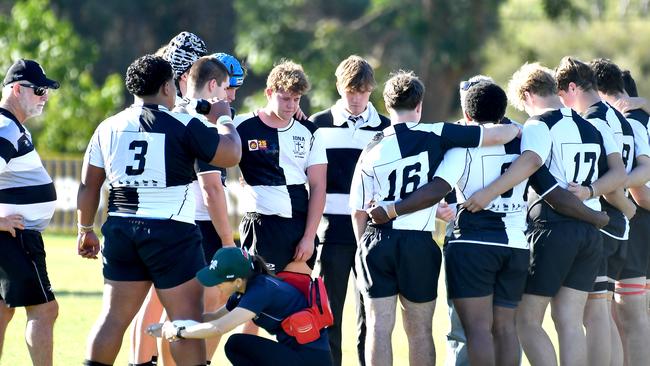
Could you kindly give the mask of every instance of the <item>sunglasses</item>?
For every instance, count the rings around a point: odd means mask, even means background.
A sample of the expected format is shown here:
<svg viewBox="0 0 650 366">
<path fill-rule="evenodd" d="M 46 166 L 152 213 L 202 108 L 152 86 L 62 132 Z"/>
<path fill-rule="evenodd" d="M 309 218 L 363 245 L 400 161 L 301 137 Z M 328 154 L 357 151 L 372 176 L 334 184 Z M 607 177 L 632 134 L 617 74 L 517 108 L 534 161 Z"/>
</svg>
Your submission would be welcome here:
<svg viewBox="0 0 650 366">
<path fill-rule="evenodd" d="M 48 93 L 48 88 L 46 87 L 41 87 L 31 84 L 19 84 L 19 85 L 24 87 L 31 88 L 36 96 L 42 96 Z"/>
<path fill-rule="evenodd" d="M 474 81 L 462 81 L 460 84 L 460 89 L 463 91 L 467 91 L 472 87 L 477 84 L 481 82 L 483 80 L 478 80 Z"/>
</svg>

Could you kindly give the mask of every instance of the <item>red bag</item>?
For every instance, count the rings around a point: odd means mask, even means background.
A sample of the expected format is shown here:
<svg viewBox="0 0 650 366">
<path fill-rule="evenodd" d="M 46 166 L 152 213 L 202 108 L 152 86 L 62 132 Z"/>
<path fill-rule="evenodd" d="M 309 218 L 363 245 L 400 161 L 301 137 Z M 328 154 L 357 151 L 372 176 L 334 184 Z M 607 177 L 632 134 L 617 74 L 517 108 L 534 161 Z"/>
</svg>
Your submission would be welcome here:
<svg viewBox="0 0 650 366">
<path fill-rule="evenodd" d="M 313 280 L 309 275 L 300 273 L 284 271 L 277 274 L 277 276 L 298 289 L 304 294 L 307 300 L 308 304 L 307 308 L 291 315 L 283 320 L 282 325 L 283 330 L 288 334 L 295 337 L 299 344 L 304 344 L 314 341 L 320 337 L 320 330 L 334 324 L 334 320 L 323 279 L 319 277 Z"/>
</svg>

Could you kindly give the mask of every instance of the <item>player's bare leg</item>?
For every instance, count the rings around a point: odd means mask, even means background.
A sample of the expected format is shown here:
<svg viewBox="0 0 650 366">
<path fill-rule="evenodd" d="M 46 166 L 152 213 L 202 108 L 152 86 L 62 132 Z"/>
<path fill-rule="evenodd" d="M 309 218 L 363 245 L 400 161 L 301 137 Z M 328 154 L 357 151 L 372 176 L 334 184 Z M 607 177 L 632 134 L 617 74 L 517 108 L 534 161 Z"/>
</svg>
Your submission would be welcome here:
<svg viewBox="0 0 650 366">
<path fill-rule="evenodd" d="M 25 332 L 25 338 L 33 365 L 51 366 L 53 362 L 53 329 L 54 323 L 58 315 L 58 304 L 56 300 L 52 300 L 47 303 L 26 307 L 27 321 Z"/>
<path fill-rule="evenodd" d="M 165 309 L 170 320 L 190 320 L 201 321 L 203 312 L 203 286 L 194 278 L 180 285 L 167 289 L 156 289 L 159 297 Z M 190 365 L 200 365 L 205 363 L 206 357 L 205 341 L 196 339 L 182 339 L 182 340 L 170 343 L 171 353 L 177 365 L 181 366 Z"/>
<path fill-rule="evenodd" d="M 524 294 L 518 308 L 516 319 L 517 329 L 518 335 L 525 353 L 528 359 L 532 365 L 546 365 L 550 366 L 557 365 L 557 358 L 555 350 L 549 337 L 542 327 L 542 324 L 546 310 L 551 300 L 551 297 L 546 297 L 528 294 Z"/>
<path fill-rule="evenodd" d="M 102 311 L 91 331 L 88 338 L 88 348 L 86 354 L 87 359 L 93 361 L 111 365 L 114 363 L 122 343 L 123 337 L 129 325 L 141 306 L 151 286 L 151 281 L 117 281 L 105 280 L 103 295 L 103 302 Z"/>
<path fill-rule="evenodd" d="M 464 329 L 467 340 L 467 347 L 470 364 L 477 365 L 495 365 L 495 344 L 492 332 L 493 326 L 493 295 L 488 296 L 454 299 L 453 303 Z"/>
<path fill-rule="evenodd" d="M 134 320 L 131 330 L 131 363 L 138 364 L 148 362 L 153 358 L 151 357 L 158 354 L 157 350 L 156 339 L 146 334 L 145 331 L 150 324 L 156 323 L 160 320 L 163 308 L 152 285 L 145 300 Z"/>
<path fill-rule="evenodd" d="M 517 333 L 515 317 L 516 319 L 517 308 L 512 308 L 500 306 L 493 306 L 493 323 L 492 332 L 494 341 L 495 365 L 508 365 L 517 366 L 521 364 L 521 348 Z"/>
<path fill-rule="evenodd" d="M 435 365 L 436 356 L 432 333 L 432 321 L 436 302 L 434 301 L 419 303 L 409 301 L 403 296 L 399 296 L 401 306 L 403 325 L 407 336 L 409 348 L 409 364 L 414 365 L 431 366 Z"/>
<path fill-rule="evenodd" d="M 397 296 L 393 296 L 380 298 L 370 298 L 364 295 L 364 303 L 366 311 L 366 325 L 367 327 L 365 353 L 365 360 L 367 365 L 380 366 L 392 366 L 393 362 L 392 343 L 391 338 L 395 323 L 395 315 Z"/>
<path fill-rule="evenodd" d="M 0 360 L 1 358 L 5 335 L 7 327 L 13 316 L 16 309 L 8 307 L 4 301 L 0 299 Z"/>
<path fill-rule="evenodd" d="M 611 355 L 611 316 L 608 309 L 607 292 L 602 293 L 593 293 L 588 295 L 588 299 L 585 306 L 583 321 L 586 333 L 587 354 L 588 364 L 595 366 L 606 366 L 610 365 Z"/>
<path fill-rule="evenodd" d="M 560 359 L 560 365 L 587 365 L 587 351 L 586 340 L 583 328 L 583 322 L 584 310 L 587 299 L 588 293 L 562 286 L 551 302 L 551 314 L 558 334 Z"/>
<path fill-rule="evenodd" d="M 647 342 L 650 337 L 648 322 L 646 301 L 645 296 L 645 279 L 644 277 L 621 280 L 617 285 L 616 293 L 615 297 L 617 314 L 620 325 L 622 329 L 621 334 L 626 364 L 627 366 L 646 365 L 650 357 L 650 351 Z"/>
</svg>

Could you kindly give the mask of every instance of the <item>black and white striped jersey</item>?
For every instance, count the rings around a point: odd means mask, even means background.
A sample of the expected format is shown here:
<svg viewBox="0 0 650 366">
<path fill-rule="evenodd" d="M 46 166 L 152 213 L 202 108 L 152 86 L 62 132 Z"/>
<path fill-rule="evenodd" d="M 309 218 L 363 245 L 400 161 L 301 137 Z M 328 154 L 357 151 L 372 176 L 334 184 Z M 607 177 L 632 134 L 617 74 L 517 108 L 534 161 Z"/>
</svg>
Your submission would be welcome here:
<svg viewBox="0 0 650 366">
<path fill-rule="evenodd" d="M 305 214 L 308 208 L 307 175 L 307 167 L 319 164 L 327 164 L 327 158 L 320 132 L 312 122 L 292 119 L 285 128 L 273 128 L 265 124 L 255 112 L 236 116 L 234 122 L 242 142 L 242 156 L 239 166 L 246 184 L 243 206 L 246 212 L 254 212 L 266 215 L 276 215 L 289 218 L 297 214 Z"/>
<path fill-rule="evenodd" d="M 593 105 L 584 113 L 583 117 L 597 127 L 602 134 L 612 133 L 621 154 L 626 173 L 630 173 L 635 165 L 636 157 L 642 154 L 648 155 L 648 151 L 647 140 L 645 145 L 638 145 L 635 142 L 635 135 L 633 129 L 624 116 L 606 103 L 601 101 Z M 609 224 L 601 229 L 602 232 L 617 239 L 626 240 L 629 232 L 629 222 L 622 212 L 606 201 L 604 197 L 600 197 L 602 210 L 606 212 L 610 218 Z M 605 128 L 609 126 L 609 131 Z M 637 146 L 642 150 L 637 150 Z"/>
<path fill-rule="evenodd" d="M 44 231 L 50 221 L 55 209 L 57 197 L 53 181 L 45 169 L 40 158 L 33 145 L 30 133 L 16 118 L 13 114 L 4 108 L 0 108 L 0 216 L 4 217 L 13 214 L 23 215 L 25 229 L 40 231 Z"/>
<path fill-rule="evenodd" d="M 102 122 L 97 128 L 89 144 L 84 159 L 88 164 L 105 169 L 109 190 L 108 214 L 112 216 L 170 219 L 190 223 L 194 223 L 195 209 L 195 200 L 190 185 L 194 179 L 194 164 L 196 159 L 209 161 L 214 157 L 219 141 L 217 129 L 209 126 L 187 114 L 173 113 L 163 106 L 148 105 L 134 105 Z"/>
<path fill-rule="evenodd" d="M 390 119 L 379 114 L 370 102 L 365 110 L 360 116 L 352 116 L 344 107 L 340 99 L 335 105 L 310 117 L 321 133 L 326 151 L 328 161 L 326 195 L 326 200 L 323 219 L 319 228 L 319 237 L 322 242 L 333 243 L 351 243 L 356 245 L 350 215 L 351 211 L 349 206 L 350 188 L 355 167 L 361 153 L 375 135 L 390 125 Z"/>
<path fill-rule="evenodd" d="M 529 182 L 542 197 L 555 188 L 558 184 L 544 164 L 535 174 L 494 199 L 483 210 L 473 213 L 459 206 L 455 222 L 453 234 L 448 242 L 458 242 L 489 245 L 506 246 L 513 248 L 529 249 L 529 245 L 525 235 L 527 208 L 527 186 Z M 455 187 L 457 203 L 461 204 L 474 193 L 484 188 L 499 178 L 520 155 L 521 139 L 517 138 L 504 145 L 465 149 L 453 149 L 447 152 L 439 169 L 449 171 L 451 175 L 456 172 L 458 179 Z M 459 167 L 464 167 L 464 171 L 460 172 Z"/>
<path fill-rule="evenodd" d="M 207 207 L 204 202 L 203 198 L 203 194 L 197 179 L 192 182 L 192 188 L 195 198 L 195 221 L 207 221 L 211 220 Z M 181 104 L 177 104 L 172 112 L 189 114 L 191 116 L 198 119 L 204 123 L 209 127 L 215 127 L 207 119 L 205 115 L 200 114 L 191 106 L 196 105 L 196 100 L 185 99 L 181 99 Z M 207 174 L 219 174 L 222 184 L 224 187 L 227 176 L 226 169 L 212 165 L 198 158 L 195 163 L 195 172 L 197 176 Z"/>
<path fill-rule="evenodd" d="M 624 115 L 632 127 L 635 133 L 635 144 L 637 141 L 642 141 L 644 136 L 648 139 L 650 139 L 650 115 L 642 109 L 637 109 L 626 112 Z M 647 182 L 645 186 L 650 187 L 650 182 Z"/>
<path fill-rule="evenodd" d="M 387 128 L 371 142 L 362 154 L 355 169 L 350 196 L 350 207 L 355 210 L 367 210 L 372 203 L 385 202 L 394 202 L 405 198 L 414 191 L 437 176 L 449 182 L 451 187 L 455 183 L 454 178 L 458 173 L 438 170 L 446 152 L 455 147 L 479 147 L 482 141 L 482 128 L 478 126 L 464 126 L 447 123 L 426 124 L 422 123 L 400 123 Z M 393 229 L 425 231 L 434 231 L 437 204 L 432 207 L 399 216 L 389 223 Z M 455 170 L 463 171 L 464 165 L 455 167 Z"/>
<path fill-rule="evenodd" d="M 540 156 L 550 172 L 562 188 L 567 188 L 569 182 L 575 182 L 586 186 L 591 184 L 608 170 L 607 155 L 619 152 L 618 147 L 611 134 L 601 134 L 596 127 L 568 107 L 555 110 L 551 110 L 540 115 L 531 117 L 524 125 L 521 149 L 523 151 L 529 150 Z M 535 221 L 556 221 L 573 220 L 554 211 L 549 205 L 542 201 L 539 208 L 531 211 L 530 217 Z M 584 201 L 586 205 L 595 210 L 600 210 L 601 206 L 598 197 Z"/>
</svg>

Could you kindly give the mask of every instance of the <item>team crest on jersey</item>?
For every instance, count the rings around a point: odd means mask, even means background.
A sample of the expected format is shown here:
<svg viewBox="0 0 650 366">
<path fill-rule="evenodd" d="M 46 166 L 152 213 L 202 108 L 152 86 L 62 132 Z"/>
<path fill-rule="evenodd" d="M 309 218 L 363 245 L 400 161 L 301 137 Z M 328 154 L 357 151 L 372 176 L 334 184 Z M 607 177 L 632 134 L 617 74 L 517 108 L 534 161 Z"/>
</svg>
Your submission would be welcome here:
<svg viewBox="0 0 650 366">
<path fill-rule="evenodd" d="M 304 137 L 302 136 L 293 136 L 294 148 L 293 152 L 294 152 L 295 157 L 300 158 L 304 157 L 306 154 L 306 142 Z"/>
</svg>

